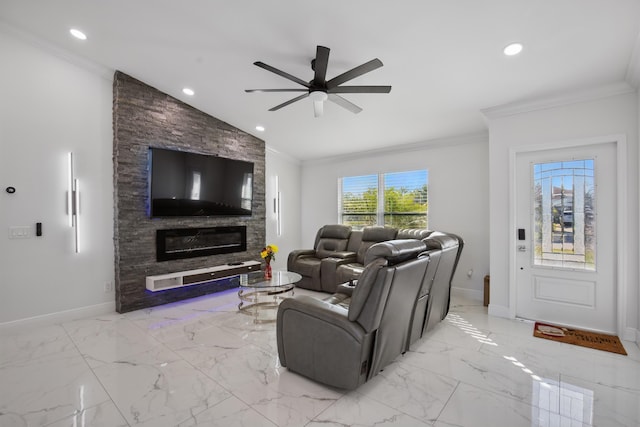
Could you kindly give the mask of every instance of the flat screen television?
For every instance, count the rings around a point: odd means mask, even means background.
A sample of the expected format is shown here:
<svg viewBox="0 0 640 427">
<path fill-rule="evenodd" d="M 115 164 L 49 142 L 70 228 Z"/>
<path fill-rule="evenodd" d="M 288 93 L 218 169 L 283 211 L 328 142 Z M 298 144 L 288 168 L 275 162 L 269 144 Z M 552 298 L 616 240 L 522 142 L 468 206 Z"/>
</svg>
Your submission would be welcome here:
<svg viewBox="0 0 640 427">
<path fill-rule="evenodd" d="M 149 216 L 154 217 L 222 216 L 250 216 L 252 212 L 253 178 L 254 164 L 250 162 L 188 152 L 150 147 L 149 152 Z"/>
</svg>

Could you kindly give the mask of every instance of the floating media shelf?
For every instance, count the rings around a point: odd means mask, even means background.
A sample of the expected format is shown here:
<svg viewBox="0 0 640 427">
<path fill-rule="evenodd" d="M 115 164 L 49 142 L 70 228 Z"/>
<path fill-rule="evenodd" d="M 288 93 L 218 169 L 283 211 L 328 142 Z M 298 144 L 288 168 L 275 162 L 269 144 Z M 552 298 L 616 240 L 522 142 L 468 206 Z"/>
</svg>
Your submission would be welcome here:
<svg viewBox="0 0 640 427">
<path fill-rule="evenodd" d="M 247 261 L 236 265 L 224 265 L 207 268 L 156 275 L 146 277 L 146 288 L 153 292 L 201 284 L 253 271 L 260 270 L 261 264 L 256 261 Z"/>
</svg>

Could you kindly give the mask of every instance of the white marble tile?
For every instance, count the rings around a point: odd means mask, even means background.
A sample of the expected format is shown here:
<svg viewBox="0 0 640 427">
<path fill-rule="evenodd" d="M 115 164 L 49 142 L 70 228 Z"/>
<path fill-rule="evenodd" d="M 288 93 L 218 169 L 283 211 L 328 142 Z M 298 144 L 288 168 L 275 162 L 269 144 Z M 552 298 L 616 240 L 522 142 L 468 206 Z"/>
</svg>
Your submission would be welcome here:
<svg viewBox="0 0 640 427">
<path fill-rule="evenodd" d="M 365 384 L 358 388 L 358 392 L 381 403 L 385 404 L 421 420 L 432 422 L 436 420 L 456 387 L 458 381 L 426 370 L 399 362 L 394 362 Z"/>
<path fill-rule="evenodd" d="M 46 427 L 128 427 L 129 425 L 112 402 L 108 401 L 93 407 L 80 411 L 72 416 L 48 425 Z"/>
<path fill-rule="evenodd" d="M 227 399 L 210 408 L 192 416 L 186 421 L 181 423 L 176 427 L 272 427 L 276 427 L 276 425 L 247 405 L 232 395 Z"/>
<path fill-rule="evenodd" d="M 450 345 L 430 340 L 424 340 L 417 349 L 406 353 L 402 361 L 407 364 L 431 371 L 484 389 L 526 402 L 531 401 L 534 384 L 545 378 L 558 382 L 559 373 L 544 368 L 532 369 L 518 359 L 513 357 L 510 348 L 502 347 L 494 353 L 488 353 Z"/>
<path fill-rule="evenodd" d="M 489 331 L 493 333 L 500 333 L 503 335 L 519 336 L 523 334 L 527 334 L 532 333 L 533 326 L 533 322 L 527 320 L 515 319 L 509 319 L 492 316 L 488 316 L 485 310 L 473 310 L 457 311 L 451 310 L 445 321 L 451 324 L 458 324 L 460 322 L 467 324 L 482 331 Z"/>
<path fill-rule="evenodd" d="M 589 382 L 578 378 L 562 375 L 560 385 L 560 413 L 574 420 L 592 424 L 597 426 L 618 427 L 636 426 L 640 425 L 640 394 Z"/>
<path fill-rule="evenodd" d="M 342 427 L 347 426 L 354 427 L 387 426 L 416 427 L 424 427 L 432 425 L 425 421 L 414 418 L 408 415 L 367 397 L 357 392 L 351 392 L 340 399 L 316 417 L 309 423 L 305 427 L 323 427 L 327 426 L 334 427 Z"/>
<path fill-rule="evenodd" d="M 508 347 L 512 355 L 535 370 L 542 369 L 549 371 L 553 371 L 610 387 L 640 394 L 640 374 L 639 363 L 633 359 L 626 356 L 588 348 L 533 337 L 532 332 L 515 337 L 492 333 L 491 338 L 500 345 L 496 347 L 483 347 L 482 351 L 497 354 L 504 353 L 503 349 Z"/>
<path fill-rule="evenodd" d="M 128 319 L 120 314 L 64 323 L 63 326 L 91 367 L 124 359 L 129 356 L 149 350 L 159 345 L 159 342 L 136 326 Z"/>
<path fill-rule="evenodd" d="M 195 366 L 204 367 L 208 367 L 215 363 L 215 359 L 219 356 L 230 351 L 239 349 L 250 344 L 247 341 L 216 326 L 209 326 L 208 328 L 199 330 L 176 339 L 166 342 L 166 346 L 174 351 L 186 360 Z"/>
<path fill-rule="evenodd" d="M 74 349 L 76 348 L 64 329 L 59 324 L 50 326 L 34 328 L 23 330 L 3 330 L 0 334 L 0 367 L 15 362 L 21 362 L 27 360 L 34 360 L 40 357 L 46 356 Z"/>
<path fill-rule="evenodd" d="M 291 372 L 285 371 L 271 383 L 234 391 L 257 411 L 281 427 L 293 427 L 305 425 L 337 400 L 343 395 L 342 391 L 336 390 L 314 382 Z"/>
<path fill-rule="evenodd" d="M 221 312 L 236 312 L 240 301 L 238 295 L 238 288 L 233 288 L 227 290 L 207 295 L 189 300 L 188 305 L 189 309 L 196 311 Z"/>
<path fill-rule="evenodd" d="M 533 408 L 532 413 L 532 427 L 592 427 L 591 424 L 584 423 L 556 413 L 537 408 Z"/>
<path fill-rule="evenodd" d="M 27 419 L 21 414 L 14 413 L 8 412 L 0 412 L 0 426 L 5 427 L 29 427 L 29 423 Z"/>
<path fill-rule="evenodd" d="M 96 375 L 128 422 L 133 425 L 155 427 L 172 427 L 186 420 L 191 416 L 213 406 L 230 396 L 222 387 L 171 351 L 160 346 L 149 351 L 131 356 L 112 363 L 104 364 L 94 369 Z"/>
<path fill-rule="evenodd" d="M 180 426 L 356 426 L 383 425 L 448 427 L 452 426 L 611 427 L 640 425 L 640 350 L 635 343 L 624 342 L 629 357 L 533 338 L 532 323 L 486 316 L 486 308 L 473 301 L 454 300 L 448 317 L 406 353 L 353 393 L 332 389 L 288 371 L 278 361 L 275 323 L 255 324 L 252 318 L 237 312 L 237 290 L 231 290 L 131 313 L 102 316 L 45 327 L 30 326 L 0 329 L 0 427 L 46 426 Z M 325 298 L 325 294 L 296 288 L 296 293 Z M 592 406 L 587 403 L 590 392 L 593 398 Z"/>
<path fill-rule="evenodd" d="M 0 367 L 0 425 L 18 425 L 41 426 L 71 416 L 78 412 L 108 401 L 109 397 L 76 349 L 39 357 L 33 360 L 25 360 Z"/>
<path fill-rule="evenodd" d="M 170 309 L 166 310 L 154 308 L 142 310 L 126 314 L 127 319 L 137 326 L 144 332 L 153 337 L 160 342 L 165 343 L 181 339 L 186 340 L 193 340 L 197 334 L 201 331 L 220 324 L 225 318 L 226 313 L 190 310 L 189 306 L 182 305 L 180 306 L 175 306 Z"/>
<path fill-rule="evenodd" d="M 487 313 L 488 308 L 482 304 L 482 301 L 466 298 L 464 296 L 456 295 L 452 295 L 449 311 L 452 312 L 478 312 Z"/>
<path fill-rule="evenodd" d="M 590 425 L 581 423 L 566 417 L 564 417 L 556 413 L 551 413 L 537 409 L 539 408 L 533 408 L 532 412 L 531 427 L 593 427 Z M 487 427 L 508 426 L 504 424 L 492 424 L 493 420 L 476 419 L 467 424 L 455 424 L 442 421 L 437 421 L 432 427 Z"/>
<path fill-rule="evenodd" d="M 436 325 L 433 329 L 425 333 L 419 342 L 413 343 L 412 348 L 416 347 L 423 341 L 427 339 L 431 341 L 435 340 L 460 347 L 464 347 L 475 350 L 479 350 L 485 342 L 489 340 L 490 331 L 478 329 L 475 325 L 471 324 L 462 317 L 455 313 L 450 313 L 445 320 Z"/>
<path fill-rule="evenodd" d="M 208 360 L 205 364 L 197 366 L 236 396 L 273 422 L 280 426 L 294 426 L 303 425 L 340 397 L 342 393 L 290 372 L 280 365 L 277 355 L 265 351 L 257 346 L 251 345 L 240 349 L 227 352 L 213 359 Z"/>
<path fill-rule="evenodd" d="M 483 427 L 481 426 L 530 427 L 535 425 L 533 418 L 533 407 L 516 399 L 513 399 L 466 384 L 462 382 L 456 389 L 434 426 Z"/>
<path fill-rule="evenodd" d="M 222 319 L 219 324 L 220 328 L 239 337 L 248 344 L 252 344 L 270 353 L 277 354 L 276 322 L 268 323 L 263 323 L 255 324 L 251 316 L 248 316 L 242 313 L 237 312 L 235 313 L 229 313 L 226 318 Z"/>
</svg>

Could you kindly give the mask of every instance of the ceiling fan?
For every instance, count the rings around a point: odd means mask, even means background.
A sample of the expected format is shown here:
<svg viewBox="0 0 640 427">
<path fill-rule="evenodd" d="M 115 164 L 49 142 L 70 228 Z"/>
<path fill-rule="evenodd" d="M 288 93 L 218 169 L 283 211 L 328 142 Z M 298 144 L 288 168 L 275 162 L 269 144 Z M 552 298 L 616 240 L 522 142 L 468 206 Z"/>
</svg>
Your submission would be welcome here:
<svg viewBox="0 0 640 427">
<path fill-rule="evenodd" d="M 314 101 L 314 114 L 316 118 L 323 114 L 324 101 L 328 100 L 354 113 L 359 113 L 363 109 L 337 94 L 356 93 L 387 93 L 391 92 L 391 86 L 339 86 L 344 83 L 383 66 L 382 62 L 376 58 L 341 74 L 327 81 L 326 76 L 330 49 L 323 46 L 317 46 L 316 56 L 311 62 L 311 67 L 314 72 L 314 79 L 308 82 L 264 63 L 260 61 L 254 62 L 255 65 L 303 86 L 305 88 L 293 89 L 247 89 L 246 92 L 307 92 L 301 95 L 289 100 L 268 110 L 275 111 L 302 99 L 309 97 Z"/>
</svg>

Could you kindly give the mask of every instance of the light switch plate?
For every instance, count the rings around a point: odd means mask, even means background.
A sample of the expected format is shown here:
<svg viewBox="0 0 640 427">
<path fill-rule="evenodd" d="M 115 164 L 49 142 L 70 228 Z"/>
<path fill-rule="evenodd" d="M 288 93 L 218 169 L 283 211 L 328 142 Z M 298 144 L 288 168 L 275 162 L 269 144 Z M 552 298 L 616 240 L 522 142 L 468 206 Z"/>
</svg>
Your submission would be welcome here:
<svg viewBox="0 0 640 427">
<path fill-rule="evenodd" d="M 31 226 L 11 226 L 13 227 L 9 227 L 9 239 L 27 239 L 32 237 L 32 233 Z"/>
</svg>

